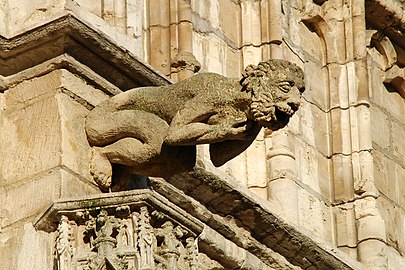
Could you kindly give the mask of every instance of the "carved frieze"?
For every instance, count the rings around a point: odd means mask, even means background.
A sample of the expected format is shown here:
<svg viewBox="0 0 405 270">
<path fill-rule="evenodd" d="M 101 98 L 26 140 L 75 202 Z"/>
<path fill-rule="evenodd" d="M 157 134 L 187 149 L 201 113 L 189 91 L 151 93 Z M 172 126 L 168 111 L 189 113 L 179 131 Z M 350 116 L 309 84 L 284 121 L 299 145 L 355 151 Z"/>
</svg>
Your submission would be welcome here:
<svg viewBox="0 0 405 270">
<path fill-rule="evenodd" d="M 133 270 L 137 269 L 148 270 L 162 270 L 225 269 L 218 263 L 198 251 L 198 235 L 203 231 L 200 223 L 167 202 L 162 203 L 147 190 L 132 198 L 123 196 L 127 203 L 121 203 L 123 198 L 119 196 L 95 202 L 90 199 L 63 204 L 62 208 L 46 214 L 39 226 L 43 229 L 51 231 L 55 230 L 54 268 L 58 270 L 97 270 L 101 269 L 116 270 Z"/>
</svg>

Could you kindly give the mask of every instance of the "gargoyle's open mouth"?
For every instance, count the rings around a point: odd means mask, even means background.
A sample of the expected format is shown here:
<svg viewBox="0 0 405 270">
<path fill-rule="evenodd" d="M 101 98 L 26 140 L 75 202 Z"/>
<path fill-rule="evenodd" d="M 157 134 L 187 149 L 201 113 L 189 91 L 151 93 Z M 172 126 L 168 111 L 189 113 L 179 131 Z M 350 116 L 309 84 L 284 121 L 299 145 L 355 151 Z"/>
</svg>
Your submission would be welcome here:
<svg viewBox="0 0 405 270">
<path fill-rule="evenodd" d="M 277 120 L 283 123 L 284 123 L 288 122 L 289 118 L 298 110 L 299 104 L 293 103 L 294 102 L 291 102 L 287 103 L 277 104 L 275 107 L 275 113 Z"/>
<path fill-rule="evenodd" d="M 292 113 L 287 112 L 279 107 L 276 107 L 275 110 L 275 114 L 277 121 L 283 124 L 284 124 L 288 123 L 290 116 L 291 118 Z"/>
</svg>

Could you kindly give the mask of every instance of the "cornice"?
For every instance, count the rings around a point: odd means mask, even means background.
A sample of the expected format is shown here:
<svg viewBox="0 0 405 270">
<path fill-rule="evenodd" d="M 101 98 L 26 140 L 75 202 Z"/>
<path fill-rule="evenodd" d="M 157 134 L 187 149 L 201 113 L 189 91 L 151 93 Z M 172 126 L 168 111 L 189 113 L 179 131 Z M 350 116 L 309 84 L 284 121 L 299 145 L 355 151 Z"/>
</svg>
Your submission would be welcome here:
<svg viewBox="0 0 405 270">
<path fill-rule="evenodd" d="M 365 0 L 366 16 L 367 24 L 382 32 L 382 33 L 390 38 L 392 42 L 403 49 L 405 49 L 405 2 L 398 0 Z"/>
<path fill-rule="evenodd" d="M 89 23 L 70 12 L 66 12 L 60 16 L 38 26 L 11 37 L 0 36 L 0 89 L 6 89 L 8 83 L 16 81 L 15 77 L 23 78 L 25 73 L 36 73 L 31 69 L 47 62 L 48 70 L 59 68 L 84 66 L 112 85 L 117 89 L 125 90 L 136 87 L 150 85 L 163 85 L 171 83 L 169 79 L 138 59 L 132 52 L 125 48 L 128 37 L 111 37 L 100 29 L 103 27 L 97 27 Z"/>
<path fill-rule="evenodd" d="M 153 190 L 168 198 L 175 204 L 182 208 L 191 215 L 205 219 L 207 224 L 232 241 L 263 259 L 264 253 L 259 253 L 256 247 L 261 244 L 281 255 L 289 262 L 304 269 L 311 265 L 318 269 L 362 269 L 360 264 L 338 249 L 327 244 L 321 239 L 301 226 L 300 227 L 287 223 L 275 214 L 269 202 L 258 197 L 245 188 L 241 186 L 232 179 L 217 175 L 204 168 L 197 165 L 193 171 L 177 175 L 169 179 L 150 178 L 150 182 Z M 251 240 L 245 242 L 238 240 L 238 234 L 234 231 L 230 231 L 215 220 L 216 215 L 226 218 L 230 217 L 234 218 L 236 223 L 249 232 L 255 241 Z M 196 207 L 192 200 L 198 201 L 211 212 L 212 217 L 200 207 Z M 191 200 L 183 195 L 191 196 Z"/>
</svg>

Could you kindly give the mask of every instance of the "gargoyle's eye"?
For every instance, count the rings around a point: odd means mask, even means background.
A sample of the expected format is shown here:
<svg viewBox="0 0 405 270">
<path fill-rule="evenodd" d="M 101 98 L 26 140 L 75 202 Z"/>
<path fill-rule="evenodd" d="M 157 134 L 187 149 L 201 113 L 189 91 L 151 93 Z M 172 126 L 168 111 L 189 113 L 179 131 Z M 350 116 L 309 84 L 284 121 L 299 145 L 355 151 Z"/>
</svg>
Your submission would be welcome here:
<svg viewBox="0 0 405 270">
<path fill-rule="evenodd" d="M 294 85 L 289 82 L 283 81 L 285 82 L 279 82 L 278 85 L 280 89 L 281 90 L 286 93 L 288 93 L 289 92 L 291 87 L 292 85 Z"/>
</svg>

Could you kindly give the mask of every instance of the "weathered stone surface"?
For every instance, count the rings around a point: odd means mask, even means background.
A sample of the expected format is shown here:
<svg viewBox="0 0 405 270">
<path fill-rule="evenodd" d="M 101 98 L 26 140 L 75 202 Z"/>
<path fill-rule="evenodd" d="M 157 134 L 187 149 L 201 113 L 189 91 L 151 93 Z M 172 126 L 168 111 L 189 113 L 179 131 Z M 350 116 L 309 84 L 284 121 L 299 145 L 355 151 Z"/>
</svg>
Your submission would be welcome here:
<svg viewBox="0 0 405 270">
<path fill-rule="evenodd" d="M 321 252 L 321 256 L 314 255 L 321 250 L 314 250 L 313 242 L 303 235 L 297 235 L 298 231 L 305 230 L 301 227 L 291 226 L 283 222 L 276 216 L 270 213 L 274 211 L 271 205 L 264 200 L 260 200 L 256 198 L 244 188 L 237 185 L 231 180 L 225 181 L 211 173 L 208 173 L 203 170 L 199 169 L 194 172 L 173 178 L 169 181 L 177 187 L 194 197 L 198 201 L 203 200 L 204 195 L 192 193 L 193 188 L 197 186 L 206 185 L 210 186 L 212 190 L 206 193 L 215 193 L 219 196 L 215 201 L 205 202 L 205 206 L 221 215 L 227 216 L 231 215 L 241 222 L 245 228 L 248 228 L 256 239 L 275 251 L 281 254 L 291 254 L 286 258 L 294 264 L 302 265 L 308 260 L 313 263 L 317 260 L 316 264 L 321 270 L 324 267 L 335 267 L 343 269 L 346 267 L 329 257 L 335 250 L 331 253 L 325 250 Z M 215 206 L 222 203 L 229 204 L 229 196 L 223 196 L 232 191 L 232 202 L 239 201 L 243 201 L 243 204 L 234 206 L 226 209 L 226 213 Z M 162 181 L 152 180 L 152 185 L 159 193 L 168 194 L 169 190 L 173 190 L 165 186 Z M 188 212 L 200 216 L 202 213 L 199 207 L 192 206 L 184 201 L 181 203 Z M 208 225 L 227 235 L 225 228 L 214 225 L 217 221 L 211 218 L 207 217 L 209 221 Z M 288 247 L 289 251 L 284 247 L 278 244 L 284 239 L 289 243 Z M 170 196 L 174 201 L 178 201 L 178 196 Z M 313 237 L 315 236 L 305 229 L 306 233 Z M 193 185 L 187 185 L 191 181 Z"/>
<path fill-rule="evenodd" d="M 52 254 L 53 244 L 53 235 L 45 233 L 46 232 L 36 230 L 31 222 L 24 224 L 24 226 L 16 228 L 9 228 L 6 230 L 2 230 L 0 237 L 1 237 L 0 248 L 0 256 L 3 266 L 12 269 L 53 269 L 53 258 Z"/>
<path fill-rule="evenodd" d="M 404 264 L 403 208 L 405 204 L 403 193 L 405 162 L 402 154 L 405 119 L 405 106 L 403 90 L 405 57 L 404 40 L 404 7 L 400 0 L 374 0 L 343 2 L 339 0 L 269 1 L 203 0 L 199 1 L 173 0 L 146 1 L 142 0 L 38 0 L 0 0 L 0 53 L 1 125 L 0 195 L 1 199 L 0 222 L 0 259 L 7 269 L 52 269 L 53 235 L 35 232 L 28 225 L 34 215 L 52 201 L 60 197 L 99 192 L 89 173 L 90 148 L 85 139 L 83 116 L 102 101 L 124 90 L 147 85 L 167 85 L 172 82 L 151 68 L 149 63 L 176 82 L 192 76 L 200 62 L 203 71 L 215 72 L 228 77 L 239 77 L 245 65 L 273 58 L 285 59 L 298 64 L 305 72 L 307 89 L 301 100 L 302 106 L 279 137 L 260 133 L 248 150 L 220 168 L 213 169 L 210 164 L 208 147 L 198 147 L 197 163 L 224 179 L 232 175 L 240 185 L 256 193 L 251 197 L 253 202 L 267 200 L 272 213 L 296 225 L 298 231 L 311 230 L 310 239 L 317 239 L 317 244 L 301 247 L 300 241 L 288 231 L 256 219 L 257 204 L 252 203 L 250 209 L 244 209 L 246 194 L 238 197 L 232 187 L 225 192 L 210 192 L 222 186 L 213 177 L 210 185 L 202 185 L 192 177 L 178 184 L 192 197 L 199 198 L 200 203 L 191 204 L 190 197 L 181 197 L 182 192 L 169 192 L 165 195 L 206 222 L 229 241 L 230 252 L 219 252 L 216 256 L 226 258 L 230 268 L 263 268 L 261 262 L 271 262 L 269 266 L 276 269 L 292 269 L 294 263 L 305 269 L 329 269 L 325 252 L 316 253 L 320 245 L 346 252 L 350 257 L 338 256 L 338 261 L 360 260 L 361 264 L 350 264 L 351 269 L 402 269 Z M 128 185 L 115 183 L 113 190 L 147 187 L 147 179 L 138 177 Z M 114 174 L 126 179 L 125 171 L 114 166 Z M 273 227 L 278 229 L 259 232 L 257 228 Z M 278 248 L 278 255 L 264 244 Z M 211 211 L 218 210 L 224 217 L 206 210 L 207 206 Z M 247 250 L 259 260 L 250 260 Z M 218 246 L 223 246 L 223 238 L 218 237 Z M 258 234 L 245 234 L 245 228 Z M 242 256 L 231 257 L 232 251 Z M 211 265 L 205 256 L 204 265 Z M 58 91 L 47 91 L 56 86 Z"/>
<path fill-rule="evenodd" d="M 283 60 L 270 60 L 246 68 L 241 81 L 210 73 L 197 75 L 189 79 L 167 87 L 134 89 L 116 96 L 94 108 L 86 118 L 86 132 L 93 151 L 91 174 L 102 189 L 108 189 L 112 182 L 112 168 L 110 163 L 125 165 L 134 174 L 149 176 L 160 176 L 167 177 L 193 168 L 195 156 L 195 144 L 210 144 L 210 156 L 214 166 L 220 166 L 245 150 L 253 141 L 263 126 L 271 130 L 277 130 L 285 126 L 294 112 L 298 109 L 300 93 L 304 90 L 303 73 L 296 65 Z"/>
<path fill-rule="evenodd" d="M 257 255 L 249 252 L 227 239 L 219 233 L 208 226 L 204 217 L 210 215 L 209 223 L 214 226 L 221 223 L 221 218 L 217 217 L 198 203 L 183 195 L 177 190 L 161 180 L 156 179 L 158 191 L 167 196 L 167 190 L 179 200 L 187 201 L 189 209 L 200 209 L 197 215 L 192 216 L 176 206 L 157 192 L 146 189 L 127 192 L 112 193 L 57 201 L 34 222 L 37 228 L 50 232 L 57 230 L 56 242 L 55 263 L 58 269 L 67 269 L 72 265 L 78 264 L 79 270 L 92 263 L 99 265 L 103 258 L 113 264 L 121 264 L 125 262 L 129 267 L 135 265 L 154 268 L 172 269 L 176 267 L 181 269 L 223 269 L 221 263 L 226 269 L 242 266 L 241 269 L 290 269 L 299 269 L 289 263 L 277 253 L 253 242 L 256 253 L 267 258 L 260 260 Z M 248 241 L 249 233 L 230 219 L 230 227 L 227 233 L 232 233 L 239 244 Z M 204 253 L 212 259 L 204 258 Z M 202 211 L 207 212 L 201 216 Z"/>
</svg>

